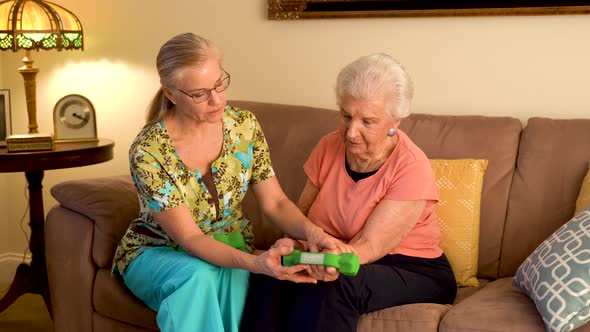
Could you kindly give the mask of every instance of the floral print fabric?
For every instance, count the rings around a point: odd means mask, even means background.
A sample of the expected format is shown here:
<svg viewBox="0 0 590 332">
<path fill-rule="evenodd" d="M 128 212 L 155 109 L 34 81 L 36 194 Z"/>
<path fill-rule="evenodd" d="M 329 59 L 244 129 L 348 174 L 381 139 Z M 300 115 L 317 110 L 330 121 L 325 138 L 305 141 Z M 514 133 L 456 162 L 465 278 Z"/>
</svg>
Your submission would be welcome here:
<svg viewBox="0 0 590 332">
<path fill-rule="evenodd" d="M 248 111 L 227 106 L 223 116 L 223 144 L 220 156 L 212 162 L 210 172 L 217 195 L 210 193 L 199 170 L 190 169 L 184 165 L 177 152 L 162 121 L 144 127 L 134 140 L 129 151 L 131 175 L 138 193 L 140 205 L 140 216 L 132 222 L 120 242 L 115 253 L 112 272 L 115 276 L 123 272 L 130 262 L 141 253 L 139 249 L 143 246 L 168 246 L 176 248 L 176 243 L 163 231 L 154 218 L 154 214 L 185 204 L 190 211 L 196 223 L 206 235 L 223 234 L 235 231 L 241 231 L 248 249 L 252 252 L 253 233 L 250 221 L 244 218 L 241 208 L 241 202 L 249 186 L 263 181 L 274 176 L 267 143 L 259 124 L 253 114 Z"/>
</svg>

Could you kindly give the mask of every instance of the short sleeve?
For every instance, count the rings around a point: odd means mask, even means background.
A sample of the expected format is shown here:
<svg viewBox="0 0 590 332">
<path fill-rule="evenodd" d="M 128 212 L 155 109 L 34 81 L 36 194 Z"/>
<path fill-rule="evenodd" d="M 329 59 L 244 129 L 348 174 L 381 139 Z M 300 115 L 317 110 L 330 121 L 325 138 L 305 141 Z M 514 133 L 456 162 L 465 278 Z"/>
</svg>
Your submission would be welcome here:
<svg viewBox="0 0 590 332">
<path fill-rule="evenodd" d="M 162 166 L 162 161 L 151 153 L 143 149 L 139 149 L 130 153 L 130 164 L 131 174 L 137 190 L 142 207 L 142 211 L 147 210 L 152 213 L 160 212 L 166 210 L 176 207 L 183 203 L 182 195 L 175 183 L 168 173 Z"/>
<path fill-rule="evenodd" d="M 383 199 L 396 200 L 423 200 L 438 202 L 438 195 L 435 177 L 428 159 L 424 158 L 406 164 L 397 171 L 392 181 L 389 185 L 386 193 Z"/>
<path fill-rule="evenodd" d="M 253 185 L 264 181 L 274 176 L 275 176 L 270 156 L 269 148 L 262 130 L 256 118 L 252 115 L 254 131 L 253 140 L 253 157 L 252 174 L 250 180 L 250 184 Z"/>
<path fill-rule="evenodd" d="M 323 182 L 321 178 L 321 170 L 324 159 L 326 152 L 326 144 L 325 139 L 322 138 L 314 148 L 310 154 L 303 167 L 306 174 L 308 178 L 317 188 L 321 188 Z"/>
</svg>

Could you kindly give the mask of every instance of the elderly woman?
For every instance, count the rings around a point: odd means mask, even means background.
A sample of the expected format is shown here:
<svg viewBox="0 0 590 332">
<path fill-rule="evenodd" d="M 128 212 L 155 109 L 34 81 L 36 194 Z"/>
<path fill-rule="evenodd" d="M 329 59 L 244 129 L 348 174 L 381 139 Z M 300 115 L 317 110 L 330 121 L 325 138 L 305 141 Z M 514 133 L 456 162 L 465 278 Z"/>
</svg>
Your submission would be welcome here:
<svg viewBox="0 0 590 332">
<path fill-rule="evenodd" d="M 339 130 L 323 137 L 312 152 L 304 167 L 308 180 L 300 197 L 299 206 L 309 219 L 330 234 L 350 244 L 362 264 L 356 277 L 339 275 L 336 270 L 313 267 L 307 268 L 311 276 L 322 281 L 316 285 L 299 285 L 283 282 L 276 282 L 262 276 L 252 276 L 242 328 L 249 331 L 356 331 L 359 315 L 389 307 L 412 303 L 427 302 L 446 304 L 453 302 L 456 294 L 456 282 L 449 263 L 439 246 L 440 233 L 434 207 L 438 200 L 435 179 L 426 155 L 398 128 L 401 119 L 409 115 L 413 89 L 411 80 L 402 66 L 391 57 L 384 54 L 373 54 L 358 59 L 342 69 L 337 78 L 336 94 L 339 107 Z M 297 241 L 282 239 L 276 245 L 297 246 Z"/>
<path fill-rule="evenodd" d="M 147 122 L 130 147 L 129 154 L 131 173 L 140 200 L 141 210 L 139 218 L 131 223 L 116 251 L 113 264 L 113 275 L 122 277 L 126 286 L 140 299 L 157 313 L 157 323 L 161 331 L 237 331 L 239 326 L 248 287 L 249 271 L 284 280 L 315 283 L 317 279 L 297 273 L 306 267 L 281 267 L 281 256 L 291 252 L 290 248 L 278 245 L 258 256 L 253 255 L 252 224 L 242 215 L 241 202 L 247 190 L 252 189 L 263 212 L 285 233 L 310 242 L 316 249 L 346 250 L 347 245 L 327 234 L 308 220 L 283 192 L 273 172 L 267 144 L 256 118 L 248 111 L 227 106 L 225 92 L 230 83 L 230 76 L 221 66 L 221 52 L 209 41 L 190 32 L 173 37 L 162 46 L 157 57 L 157 67 L 161 85 L 148 110 Z M 229 232 L 245 240 L 243 245 L 229 245 L 213 238 L 218 234 L 223 239 Z"/>
</svg>

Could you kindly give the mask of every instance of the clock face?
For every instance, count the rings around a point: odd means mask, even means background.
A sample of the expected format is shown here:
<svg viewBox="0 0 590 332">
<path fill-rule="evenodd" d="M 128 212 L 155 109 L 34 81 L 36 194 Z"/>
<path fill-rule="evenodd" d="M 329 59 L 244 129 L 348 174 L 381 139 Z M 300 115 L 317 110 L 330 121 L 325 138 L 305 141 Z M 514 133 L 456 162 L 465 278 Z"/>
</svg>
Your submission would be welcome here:
<svg viewBox="0 0 590 332">
<path fill-rule="evenodd" d="M 54 111 L 54 134 L 56 142 L 65 141 L 97 141 L 95 112 L 92 103 L 86 98 L 80 95 L 72 94 L 61 98 L 56 104 Z"/>
<path fill-rule="evenodd" d="M 60 120 L 63 124 L 69 128 L 74 129 L 78 129 L 82 128 L 89 123 L 90 117 L 90 110 L 87 104 L 83 103 L 78 100 L 72 100 L 65 103 L 59 112 Z"/>
</svg>

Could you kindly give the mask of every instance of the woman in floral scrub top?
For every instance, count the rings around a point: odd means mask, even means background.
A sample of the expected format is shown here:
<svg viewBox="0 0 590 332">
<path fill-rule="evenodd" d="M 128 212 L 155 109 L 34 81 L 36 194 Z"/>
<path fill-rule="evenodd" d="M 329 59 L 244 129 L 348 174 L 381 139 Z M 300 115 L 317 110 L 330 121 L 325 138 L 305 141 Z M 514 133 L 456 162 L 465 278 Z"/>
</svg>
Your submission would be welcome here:
<svg viewBox="0 0 590 332">
<path fill-rule="evenodd" d="M 226 105 L 225 91 L 229 85 L 231 76 L 220 67 L 221 53 L 209 41 L 188 32 L 174 37 L 163 45 L 157 57 L 157 65 L 162 85 L 150 106 L 146 125 L 136 137 L 129 152 L 131 174 L 137 190 L 141 207 L 139 218 L 132 222 L 116 250 L 113 265 L 113 276 L 122 277 L 127 287 L 140 299 L 157 313 L 157 323 L 161 331 L 237 331 L 241 320 L 250 272 L 268 275 L 283 280 L 316 283 L 315 279 L 303 272 L 304 266 L 281 267 L 281 256 L 289 254 L 293 248 L 279 244 L 258 256 L 253 255 L 253 235 L 251 222 L 244 218 L 241 209 L 241 202 L 250 185 L 262 210 L 285 234 L 308 241 L 315 250 L 333 250 L 347 252 L 351 249 L 310 222 L 284 194 L 274 175 L 267 145 L 259 124 L 252 113 Z M 231 232 L 241 232 L 246 244 L 245 250 L 239 250 L 212 238 L 213 234 L 226 234 Z"/>
</svg>

